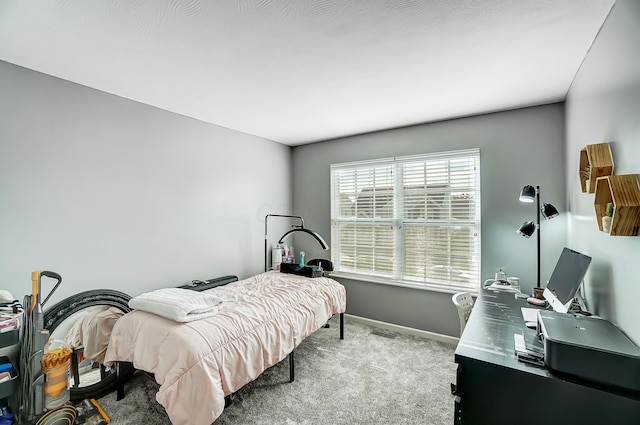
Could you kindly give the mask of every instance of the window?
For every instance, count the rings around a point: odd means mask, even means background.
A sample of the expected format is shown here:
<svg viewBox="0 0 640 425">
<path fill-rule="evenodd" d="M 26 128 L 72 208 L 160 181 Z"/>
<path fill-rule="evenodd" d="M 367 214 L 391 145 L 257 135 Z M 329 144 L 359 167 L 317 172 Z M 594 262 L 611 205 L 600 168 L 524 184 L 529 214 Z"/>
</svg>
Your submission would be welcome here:
<svg viewBox="0 0 640 425">
<path fill-rule="evenodd" d="M 478 288 L 480 279 L 480 165 L 478 149 L 331 165 L 331 188 L 332 260 L 336 272 L 356 277 L 360 276 L 392 283 L 425 287 Z"/>
</svg>

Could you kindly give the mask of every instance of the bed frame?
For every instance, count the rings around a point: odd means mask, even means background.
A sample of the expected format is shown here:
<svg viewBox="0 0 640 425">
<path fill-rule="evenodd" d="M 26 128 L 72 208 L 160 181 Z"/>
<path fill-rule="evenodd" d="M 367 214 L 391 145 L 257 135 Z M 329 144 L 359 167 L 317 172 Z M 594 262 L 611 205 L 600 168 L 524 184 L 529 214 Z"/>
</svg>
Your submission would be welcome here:
<svg viewBox="0 0 640 425">
<path fill-rule="evenodd" d="M 226 285 L 232 282 L 238 281 L 238 277 L 234 275 L 228 275 L 221 277 L 215 278 L 204 281 L 195 280 L 188 284 L 183 285 L 178 287 L 184 289 L 188 289 L 196 291 L 202 291 L 220 286 Z M 121 364 L 126 362 L 116 362 L 117 385 L 116 388 L 117 391 L 116 400 L 121 400 L 125 397 L 124 388 L 125 379 L 120 379 Z M 294 382 L 295 376 L 294 348 L 288 355 L 289 367 L 289 383 Z M 340 339 L 344 340 L 344 313 L 340 313 Z M 232 394 L 230 394 L 225 397 L 225 407 L 232 405 Z M 331 325 L 328 323 L 323 326 L 328 329 Z"/>
</svg>

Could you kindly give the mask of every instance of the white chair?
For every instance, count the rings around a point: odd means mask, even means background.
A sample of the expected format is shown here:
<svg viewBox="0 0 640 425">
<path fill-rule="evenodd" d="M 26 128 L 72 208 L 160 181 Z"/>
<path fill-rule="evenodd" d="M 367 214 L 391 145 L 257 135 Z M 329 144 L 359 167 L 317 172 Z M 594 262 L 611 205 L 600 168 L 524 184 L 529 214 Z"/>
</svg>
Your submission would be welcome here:
<svg viewBox="0 0 640 425">
<path fill-rule="evenodd" d="M 452 301 L 457 309 L 460 322 L 460 336 L 463 332 L 472 310 L 474 302 L 472 297 L 470 293 L 466 292 L 462 292 L 452 295 Z"/>
<path fill-rule="evenodd" d="M 472 296 L 467 292 L 462 292 L 452 295 L 452 303 L 456 306 L 459 318 L 460 324 L 460 336 L 462 336 L 463 331 L 470 316 L 473 306 L 474 302 Z M 456 384 L 450 382 L 451 390 L 451 394 L 456 395 L 457 389 Z"/>
</svg>

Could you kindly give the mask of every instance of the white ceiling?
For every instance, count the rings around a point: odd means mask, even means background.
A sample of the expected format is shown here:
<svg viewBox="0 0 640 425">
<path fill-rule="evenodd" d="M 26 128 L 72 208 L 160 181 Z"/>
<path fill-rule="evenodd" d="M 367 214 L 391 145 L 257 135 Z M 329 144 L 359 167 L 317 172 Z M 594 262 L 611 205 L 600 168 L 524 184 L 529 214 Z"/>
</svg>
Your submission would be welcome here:
<svg viewBox="0 0 640 425">
<path fill-rule="evenodd" d="M 290 145 L 463 116 L 562 101 L 578 69 L 615 0 L 129 0 L 1 0 L 0 5 L 0 60 L 190 117 Z"/>
</svg>

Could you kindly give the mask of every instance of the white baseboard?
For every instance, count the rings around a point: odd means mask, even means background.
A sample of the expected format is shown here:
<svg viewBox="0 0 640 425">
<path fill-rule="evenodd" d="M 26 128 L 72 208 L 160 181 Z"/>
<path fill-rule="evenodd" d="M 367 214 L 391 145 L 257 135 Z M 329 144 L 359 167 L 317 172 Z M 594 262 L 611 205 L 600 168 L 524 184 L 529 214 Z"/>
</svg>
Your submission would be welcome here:
<svg viewBox="0 0 640 425">
<path fill-rule="evenodd" d="M 372 326 L 398 332 L 409 335 L 435 340 L 441 342 L 457 345 L 459 338 L 437 333 L 417 329 L 394 324 L 347 314 L 344 315 L 351 320 Z"/>
</svg>

